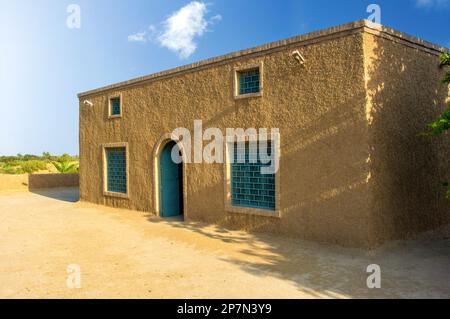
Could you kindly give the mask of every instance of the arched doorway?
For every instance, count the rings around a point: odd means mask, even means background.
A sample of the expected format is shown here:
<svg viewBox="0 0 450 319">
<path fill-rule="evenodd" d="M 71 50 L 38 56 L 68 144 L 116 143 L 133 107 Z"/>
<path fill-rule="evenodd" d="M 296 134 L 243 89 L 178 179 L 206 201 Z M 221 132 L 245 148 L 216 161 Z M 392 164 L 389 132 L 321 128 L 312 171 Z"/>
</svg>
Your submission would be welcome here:
<svg viewBox="0 0 450 319">
<path fill-rule="evenodd" d="M 175 163 L 172 158 L 172 149 L 181 156 L 181 152 L 176 142 L 170 141 L 162 148 L 159 158 L 159 189 L 160 217 L 173 217 L 183 215 L 183 163 Z"/>
</svg>

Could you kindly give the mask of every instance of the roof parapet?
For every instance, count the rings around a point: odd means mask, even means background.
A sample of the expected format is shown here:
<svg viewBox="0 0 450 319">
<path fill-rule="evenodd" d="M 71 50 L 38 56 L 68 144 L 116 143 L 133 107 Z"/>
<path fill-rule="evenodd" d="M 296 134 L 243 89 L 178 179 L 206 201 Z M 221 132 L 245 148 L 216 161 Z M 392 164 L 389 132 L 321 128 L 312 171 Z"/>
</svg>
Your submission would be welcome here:
<svg viewBox="0 0 450 319">
<path fill-rule="evenodd" d="M 426 50 L 431 53 L 437 54 L 450 51 L 448 49 L 421 39 L 382 25 L 366 20 L 357 21 L 301 35 L 251 48 L 208 59 L 171 69 L 106 86 L 78 94 L 79 99 L 113 90 L 126 88 L 157 80 L 175 76 L 188 72 L 192 72 L 216 65 L 224 64 L 237 59 L 248 57 L 257 56 L 286 49 L 292 46 L 305 46 L 310 44 L 328 40 L 346 35 L 362 32 L 366 32 L 393 40 L 401 42 L 405 44 Z"/>
</svg>

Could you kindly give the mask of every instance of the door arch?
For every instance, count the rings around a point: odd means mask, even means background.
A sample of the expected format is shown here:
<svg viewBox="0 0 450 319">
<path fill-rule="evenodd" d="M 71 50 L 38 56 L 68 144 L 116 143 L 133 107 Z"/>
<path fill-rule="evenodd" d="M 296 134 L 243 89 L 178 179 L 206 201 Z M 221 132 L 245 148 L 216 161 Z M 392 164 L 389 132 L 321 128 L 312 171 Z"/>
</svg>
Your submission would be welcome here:
<svg viewBox="0 0 450 319">
<path fill-rule="evenodd" d="M 171 217 L 183 215 L 184 209 L 184 205 L 183 182 L 184 178 L 183 169 L 183 163 L 175 163 L 172 158 L 172 151 L 177 152 L 181 155 L 181 150 L 175 141 L 170 140 L 162 146 L 162 148 L 159 154 L 158 163 L 159 189 L 159 215 L 162 217 Z"/>
</svg>

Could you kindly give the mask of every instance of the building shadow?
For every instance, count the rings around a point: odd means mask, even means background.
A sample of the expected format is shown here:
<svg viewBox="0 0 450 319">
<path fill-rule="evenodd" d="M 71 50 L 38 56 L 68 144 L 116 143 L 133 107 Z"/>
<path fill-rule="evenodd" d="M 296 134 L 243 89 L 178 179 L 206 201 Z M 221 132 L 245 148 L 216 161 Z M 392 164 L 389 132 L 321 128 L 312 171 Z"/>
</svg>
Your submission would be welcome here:
<svg viewBox="0 0 450 319">
<path fill-rule="evenodd" d="M 236 265 L 242 270 L 261 279 L 273 277 L 293 284 L 299 292 L 314 298 L 428 298 L 432 296 L 441 298 L 450 292 L 450 287 L 445 278 L 450 278 L 446 268 L 450 260 L 450 256 L 441 254 L 448 246 L 450 239 L 403 242 L 394 242 L 371 251 L 310 242 L 296 238 L 257 232 L 234 231 L 221 226 L 197 222 L 185 222 L 178 220 L 168 220 L 148 215 L 149 222 L 179 229 L 181 238 L 189 239 L 198 249 L 202 249 L 201 241 L 191 237 L 188 233 L 195 233 L 216 242 L 215 248 L 221 252 L 219 260 Z M 380 265 L 382 272 L 382 289 L 369 289 L 366 282 L 370 274 L 367 271 L 368 265 Z M 223 253 L 223 245 L 231 245 L 231 252 Z M 187 237 L 183 236 L 181 232 L 187 232 Z M 419 262 L 422 258 L 426 262 Z M 211 247 L 210 241 L 207 245 Z"/>
<path fill-rule="evenodd" d="M 62 201 L 71 202 L 78 202 L 80 197 L 79 186 L 79 174 L 28 174 L 28 190 L 32 193 Z"/>
<path fill-rule="evenodd" d="M 60 201 L 70 202 L 73 203 L 78 202 L 80 198 L 80 194 L 79 189 L 78 187 L 65 187 L 65 188 L 43 189 L 31 189 L 29 190 L 31 193 L 50 198 Z"/>
</svg>

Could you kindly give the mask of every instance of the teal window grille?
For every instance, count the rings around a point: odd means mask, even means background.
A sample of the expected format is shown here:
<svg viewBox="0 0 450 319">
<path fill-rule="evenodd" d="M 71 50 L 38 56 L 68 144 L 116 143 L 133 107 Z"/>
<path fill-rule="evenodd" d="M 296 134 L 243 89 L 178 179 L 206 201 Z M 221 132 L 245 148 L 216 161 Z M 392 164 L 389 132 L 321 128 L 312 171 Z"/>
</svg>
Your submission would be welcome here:
<svg viewBox="0 0 450 319">
<path fill-rule="evenodd" d="M 234 143 L 234 161 L 230 164 L 231 168 L 231 200 L 233 206 L 262 209 L 275 211 L 276 207 L 275 188 L 275 174 L 261 174 L 261 168 L 270 165 L 261 163 L 259 152 L 250 156 L 250 151 L 249 143 Z M 267 143 L 267 154 L 270 155 L 272 150 L 270 140 Z"/>
<path fill-rule="evenodd" d="M 121 101 L 120 97 L 115 97 L 110 99 L 110 109 L 111 107 L 110 114 L 112 116 L 121 115 Z"/>
<path fill-rule="evenodd" d="M 106 151 L 107 173 L 107 191 L 111 192 L 127 194 L 126 157 L 126 149 L 122 147 L 123 148 L 107 148 Z"/>
<path fill-rule="evenodd" d="M 241 95 L 243 94 L 258 93 L 260 90 L 260 75 L 259 68 L 247 71 L 239 72 L 239 91 Z"/>
</svg>

